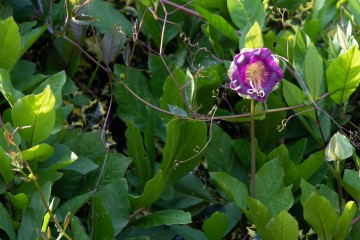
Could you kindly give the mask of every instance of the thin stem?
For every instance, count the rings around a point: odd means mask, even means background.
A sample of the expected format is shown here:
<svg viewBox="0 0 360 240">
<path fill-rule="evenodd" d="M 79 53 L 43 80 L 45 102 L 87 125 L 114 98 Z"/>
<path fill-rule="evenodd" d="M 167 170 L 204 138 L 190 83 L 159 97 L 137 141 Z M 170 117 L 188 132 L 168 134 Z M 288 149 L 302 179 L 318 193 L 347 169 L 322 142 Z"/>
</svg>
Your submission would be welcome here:
<svg viewBox="0 0 360 240">
<path fill-rule="evenodd" d="M 338 194 L 338 202 L 339 206 L 340 214 L 342 213 L 342 200 L 343 196 L 341 184 L 341 178 L 340 165 L 340 161 L 336 161 L 335 164 L 335 168 L 337 180 Z"/>
<path fill-rule="evenodd" d="M 161 2 L 168 5 L 178 9 L 186 13 L 194 16 L 201 19 L 204 19 L 204 17 L 198 13 L 185 7 L 174 3 L 167 0 L 162 0 Z"/>
<path fill-rule="evenodd" d="M 251 114 L 250 129 L 251 151 L 251 189 L 252 197 L 255 198 L 256 196 L 256 186 L 255 182 L 256 166 L 256 162 L 255 153 L 256 155 L 255 146 L 255 100 L 253 99 L 251 99 L 251 105 L 250 110 Z"/>
</svg>

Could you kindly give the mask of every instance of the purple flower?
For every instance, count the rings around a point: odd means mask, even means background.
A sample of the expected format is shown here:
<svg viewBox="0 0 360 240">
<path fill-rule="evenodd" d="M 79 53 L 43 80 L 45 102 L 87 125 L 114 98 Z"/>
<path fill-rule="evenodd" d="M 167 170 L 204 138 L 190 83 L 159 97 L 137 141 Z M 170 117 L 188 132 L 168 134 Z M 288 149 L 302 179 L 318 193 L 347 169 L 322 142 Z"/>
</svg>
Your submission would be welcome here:
<svg viewBox="0 0 360 240">
<path fill-rule="evenodd" d="M 243 49 L 240 53 L 236 55 L 227 74 L 231 80 L 230 84 L 230 88 L 238 92 L 240 96 L 253 98 L 264 103 L 269 94 L 283 77 L 283 71 L 279 66 L 278 61 L 271 53 L 269 49 L 265 48 L 260 48 L 256 49 Z"/>
</svg>

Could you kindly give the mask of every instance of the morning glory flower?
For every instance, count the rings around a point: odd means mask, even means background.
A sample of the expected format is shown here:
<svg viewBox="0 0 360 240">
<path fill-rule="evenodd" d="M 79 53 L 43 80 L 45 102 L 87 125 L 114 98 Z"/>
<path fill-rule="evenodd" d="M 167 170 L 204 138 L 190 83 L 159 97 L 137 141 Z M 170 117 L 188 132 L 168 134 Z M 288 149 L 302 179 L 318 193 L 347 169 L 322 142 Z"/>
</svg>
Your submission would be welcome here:
<svg viewBox="0 0 360 240">
<path fill-rule="evenodd" d="M 260 48 L 256 49 L 243 49 L 240 53 L 236 55 L 228 71 L 228 75 L 231 80 L 230 84 L 230 88 L 236 91 L 241 96 L 246 98 L 249 97 L 257 100 L 261 102 L 265 101 L 269 94 L 283 77 L 283 72 L 279 65 L 278 61 L 271 53 L 269 49 L 265 48 Z"/>
</svg>

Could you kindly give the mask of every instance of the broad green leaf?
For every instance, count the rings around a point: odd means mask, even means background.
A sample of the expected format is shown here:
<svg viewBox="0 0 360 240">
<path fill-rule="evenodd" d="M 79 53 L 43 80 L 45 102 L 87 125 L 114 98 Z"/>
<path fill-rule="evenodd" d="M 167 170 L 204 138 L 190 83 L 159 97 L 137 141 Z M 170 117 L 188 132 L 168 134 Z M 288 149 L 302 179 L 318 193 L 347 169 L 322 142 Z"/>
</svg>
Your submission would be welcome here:
<svg viewBox="0 0 360 240">
<path fill-rule="evenodd" d="M 115 25 L 119 25 L 123 28 L 126 35 L 131 36 L 132 34 L 132 25 L 128 19 L 119 11 L 114 8 L 110 3 L 99 0 L 93 0 L 83 8 L 84 14 L 88 15 L 98 20 L 92 24 L 95 25 L 99 32 L 104 33 L 109 29 Z"/>
<path fill-rule="evenodd" d="M 264 6 L 262 1 L 258 0 L 245 0 L 241 1 L 237 0 L 227 0 L 227 5 L 230 16 L 234 24 L 240 29 L 244 29 L 247 24 L 250 23 L 251 25 L 256 21 L 258 22 L 260 27 L 262 28 L 264 24 L 265 18 L 265 11 Z"/>
<path fill-rule="evenodd" d="M 101 197 L 100 196 L 96 194 L 93 199 L 93 205 L 94 203 L 93 211 L 95 212 L 90 211 L 89 214 L 89 219 L 91 219 L 92 223 L 91 228 L 92 226 L 92 235 L 93 239 L 98 239 L 109 240 L 114 239 L 114 229 L 111 218 L 108 211 L 106 209 L 103 202 Z"/>
<path fill-rule="evenodd" d="M 294 200 L 292 192 L 292 186 L 288 186 L 281 189 L 277 192 L 274 195 L 268 204 L 266 205 L 270 212 L 271 216 L 275 216 L 284 210 L 287 211 L 291 208 L 294 202 Z"/>
<path fill-rule="evenodd" d="M 43 218 L 46 213 L 46 209 L 42 201 L 39 193 L 35 192 L 32 196 L 29 205 L 24 214 L 18 231 L 18 239 L 21 240 L 36 239 L 38 235 L 37 230 L 40 230 L 43 222 Z M 41 187 L 41 189 L 45 200 L 49 205 L 49 199 L 51 191 L 51 184 L 52 183 L 48 182 Z"/>
<path fill-rule="evenodd" d="M 352 156 L 353 154 L 353 150 L 352 152 L 353 147 L 347 137 L 342 134 L 338 132 L 333 135 L 334 136 L 330 139 L 329 143 L 326 148 L 325 155 L 327 161 L 341 161 L 346 159 Z"/>
<path fill-rule="evenodd" d="M 6 233 L 10 240 L 14 240 L 17 239 L 14 229 L 13 225 L 12 220 L 8 212 L 4 207 L 2 203 L 0 203 L 0 217 L 1 215 L 0 222 L 0 228 Z"/>
<path fill-rule="evenodd" d="M 270 221 L 271 217 L 270 213 L 266 206 L 262 204 L 259 200 L 252 198 L 249 197 L 247 200 L 247 204 L 249 209 L 250 217 L 251 217 L 250 221 L 255 225 L 258 235 L 262 238 L 266 236 L 266 224 Z"/>
<path fill-rule="evenodd" d="M 15 195 L 7 194 L 7 196 L 11 203 L 14 207 L 21 210 L 25 210 L 28 207 L 29 203 L 29 199 L 27 195 L 23 193 L 19 193 Z"/>
<path fill-rule="evenodd" d="M 230 200 L 234 201 L 239 208 L 243 210 L 246 209 L 246 200 L 248 196 L 248 190 L 246 185 L 237 179 L 231 176 L 224 172 L 211 172 L 210 174 L 211 178 L 213 178 L 218 186 L 225 192 L 230 199 Z"/>
<path fill-rule="evenodd" d="M 295 218 L 285 211 L 282 211 L 268 222 L 265 229 L 267 234 L 266 239 L 271 240 L 297 240 L 298 238 L 299 231 L 298 224 Z"/>
<path fill-rule="evenodd" d="M 141 218 L 134 223 L 138 227 L 147 228 L 155 226 L 167 225 L 180 224 L 187 224 L 192 222 L 191 219 L 191 215 L 189 212 L 185 212 L 181 210 L 169 209 L 165 210 L 157 211 L 151 214 Z"/>
<path fill-rule="evenodd" d="M 88 193 L 78 196 L 75 197 L 62 204 L 56 211 L 55 213 L 59 221 L 63 221 L 68 213 L 70 213 L 73 217 L 79 209 L 86 204 L 86 203 L 90 198 L 92 196 L 92 192 L 88 192 Z"/>
<path fill-rule="evenodd" d="M 333 239 L 333 233 L 335 229 L 338 219 L 338 215 L 333 207 L 329 201 L 324 197 L 319 195 L 314 191 L 307 199 L 304 204 L 304 218 L 306 221 L 317 234 L 319 240 L 326 239 Z"/>
<path fill-rule="evenodd" d="M 304 62 L 304 72 L 305 80 L 309 93 L 313 100 L 317 100 L 320 96 L 323 79 L 324 72 L 323 67 L 322 60 L 315 47 L 312 43 L 308 48 L 306 54 Z"/>
<path fill-rule="evenodd" d="M 63 173 L 52 171 L 46 171 L 46 172 L 39 170 L 36 174 L 39 185 L 42 186 L 46 184 L 47 182 L 51 182 L 52 184 L 56 181 L 60 179 L 63 175 Z M 35 184 L 32 182 L 22 182 L 18 188 L 17 186 L 17 192 L 20 192 L 24 193 L 29 196 L 33 195 L 37 190 Z"/>
<path fill-rule="evenodd" d="M 240 168 L 241 170 L 244 166 L 249 172 L 251 169 L 251 146 L 250 142 L 244 139 L 236 139 L 231 141 L 231 145 L 236 154 L 240 160 L 241 163 Z M 261 151 L 258 145 L 257 141 L 255 141 L 256 159 L 257 166 L 261 166 L 265 164 L 267 160 L 267 158 L 265 154 Z M 244 173 L 239 172 L 238 175 L 242 174 L 241 178 L 244 178 Z M 246 176 L 247 174 L 248 173 L 244 171 Z M 235 177 L 237 176 L 236 174 Z"/>
<path fill-rule="evenodd" d="M 19 131 L 20 134 L 29 144 L 31 146 L 35 145 L 47 139 L 50 135 L 55 123 L 55 111 L 54 107 L 55 103 L 55 98 L 49 86 L 43 92 L 37 95 L 28 95 L 18 100 L 13 107 L 11 113 L 13 121 L 15 127 L 23 127 Z"/>
<path fill-rule="evenodd" d="M 2 94 L 6 99 L 11 107 L 13 107 L 16 101 L 25 96 L 24 95 L 24 94 L 18 91 L 14 88 L 10 79 L 10 77 L 9 72 L 4 69 L 0 68 L 0 91 Z"/>
<path fill-rule="evenodd" d="M 294 67 L 300 76 L 296 76 L 298 77 L 296 78 L 298 82 L 300 87 L 304 90 L 303 82 L 304 80 L 304 63 L 307 51 L 308 43 L 308 38 L 306 34 L 299 28 L 298 29 L 297 27 L 294 41 L 293 56 L 293 63 Z M 281 47 L 285 48 L 285 45 Z"/>
<path fill-rule="evenodd" d="M 256 196 L 263 204 L 267 205 L 279 190 L 283 187 L 284 183 L 283 182 L 284 172 L 278 158 L 276 158 L 264 164 L 257 172 L 256 175 Z"/>
<path fill-rule="evenodd" d="M 20 37 L 18 26 L 14 20 L 12 16 L 4 20 L 0 20 L 0 33 L 1 31 L 0 40 L 0 68 L 10 71 L 12 67 L 13 67 L 20 56 L 21 40 L 21 35 Z"/>
<path fill-rule="evenodd" d="M 222 213 L 218 212 L 214 212 L 209 218 L 205 220 L 202 226 L 202 228 L 205 234 L 208 238 L 210 240 L 221 240 L 227 228 L 228 222 L 227 217 Z"/>
<path fill-rule="evenodd" d="M 107 66 L 108 66 L 110 62 L 112 62 L 125 43 L 126 37 L 125 33 L 122 31 L 122 27 L 120 25 L 118 26 L 115 25 L 106 32 L 103 38 L 101 45 L 102 54 L 103 60 Z"/>
<path fill-rule="evenodd" d="M 330 96 L 337 104 L 341 105 L 348 100 L 351 95 L 356 89 L 359 84 L 360 80 L 360 50 L 355 46 L 349 50 L 345 53 L 337 57 L 330 65 L 326 73 L 329 94 L 330 92 Z"/>
<path fill-rule="evenodd" d="M 207 157 L 208 171 L 213 172 L 222 171 L 227 173 L 234 177 L 240 177 L 241 173 L 240 169 L 242 169 L 240 163 L 232 146 L 229 142 L 233 139 L 222 129 L 218 125 L 214 124 L 211 126 L 212 130 L 212 139 L 209 144 L 207 150 L 206 155 L 207 153 Z"/>
<path fill-rule="evenodd" d="M 184 238 L 186 240 L 208 240 L 208 239 L 202 231 L 198 230 L 186 225 L 171 225 L 170 228 L 174 231 L 180 236 Z"/>
<path fill-rule="evenodd" d="M 62 168 L 72 163 L 78 159 L 77 155 L 75 153 L 71 152 L 68 146 L 63 144 L 55 144 L 53 149 L 54 155 L 52 156 L 40 165 L 40 167 L 52 170 L 57 170 Z"/>
<path fill-rule="evenodd" d="M 140 208 L 143 207 L 149 206 L 157 200 L 159 199 L 163 192 L 165 185 L 165 181 L 163 173 L 163 171 L 159 170 L 155 176 L 151 179 L 147 181 L 144 187 L 143 193 L 139 196 L 135 196 L 129 195 L 129 199 L 132 211 Z"/>
<path fill-rule="evenodd" d="M 245 47 L 248 48 L 253 49 L 258 48 L 262 48 L 264 45 L 261 28 L 260 27 L 258 22 L 256 20 L 255 22 L 248 32 L 247 33 L 245 39 Z"/>
<path fill-rule="evenodd" d="M 35 42 L 40 36 L 44 33 L 48 26 L 47 25 L 43 25 L 43 26 L 32 29 L 21 34 L 21 48 L 19 56 L 22 56 Z"/>
<path fill-rule="evenodd" d="M 352 226 L 353 217 L 354 218 L 357 211 L 357 207 L 355 202 L 354 201 L 350 201 L 346 203 L 344 207 L 343 212 L 338 221 L 337 227 L 333 237 L 334 240 L 340 240 L 344 239 L 348 236 Z"/>
<path fill-rule="evenodd" d="M 175 191 L 181 193 L 186 194 L 190 196 L 197 197 L 204 200 L 210 201 L 212 200 L 212 196 L 208 188 L 205 187 L 202 181 L 199 177 L 194 175 L 194 173 L 190 173 L 181 178 L 175 183 L 174 188 Z"/>
<path fill-rule="evenodd" d="M 359 173 L 356 171 L 348 169 L 345 169 L 343 177 L 343 181 L 342 184 L 346 191 L 359 203 L 360 203 L 360 180 Z"/>
<path fill-rule="evenodd" d="M 61 161 L 53 164 L 50 168 L 51 170 L 52 168 L 56 169 L 60 168 L 66 170 L 72 170 L 78 172 L 83 175 L 84 175 L 98 168 L 100 166 L 96 164 L 93 161 L 86 157 L 82 156 L 77 156 L 72 151 L 70 154 L 70 159 L 65 156 L 67 155 L 63 156 L 67 158 L 65 158 L 57 159 Z"/>
<path fill-rule="evenodd" d="M 82 240 L 88 240 L 90 239 L 86 233 L 85 229 L 84 228 L 81 223 L 77 217 L 73 217 L 72 216 L 70 225 L 71 227 L 71 237 L 72 235 L 73 239 Z"/>
<path fill-rule="evenodd" d="M 130 216 L 130 206 L 128 198 L 128 189 L 126 180 L 123 178 L 110 184 L 104 187 L 99 193 L 99 195 L 102 199 L 105 208 L 109 214 L 112 221 L 112 224 L 114 228 L 114 237 L 119 234 L 124 227 L 125 227 L 129 220 Z"/>
<path fill-rule="evenodd" d="M 301 198 L 300 200 L 302 205 L 304 205 L 305 202 L 310 195 L 314 192 L 318 192 L 316 188 L 305 180 L 303 179 L 301 179 Z"/>
<path fill-rule="evenodd" d="M 9 184 L 13 179 L 14 178 L 13 165 L 11 164 L 12 160 L 6 151 L 0 146 L 0 173 L 2 176 L 6 184 Z"/>
<path fill-rule="evenodd" d="M 175 68 L 171 75 L 166 78 L 163 87 L 163 94 L 160 99 L 160 104 L 161 108 L 166 109 L 170 108 L 167 106 L 171 105 L 180 108 L 185 109 L 185 104 L 184 100 L 182 96 L 186 97 L 185 96 L 185 92 L 182 90 L 186 83 L 186 74 L 179 68 Z"/>
<path fill-rule="evenodd" d="M 133 158 L 133 162 L 135 166 L 135 169 L 141 181 L 143 187 L 147 181 L 151 178 L 151 171 L 149 162 L 145 151 L 142 137 L 139 129 L 137 129 L 133 121 L 131 121 L 131 120 L 126 123 L 127 127 L 127 129 L 125 133 L 127 149 L 129 156 Z"/>
<path fill-rule="evenodd" d="M 41 143 L 23 151 L 22 152 L 22 156 L 27 160 L 31 160 L 44 161 L 48 158 L 54 154 L 54 148 L 48 144 L 46 143 Z"/>
<path fill-rule="evenodd" d="M 292 145 L 290 145 L 288 149 L 289 149 L 289 154 L 291 159 L 295 164 L 299 164 L 302 160 L 304 155 L 308 140 L 305 138 L 301 138 L 303 139 L 300 139 Z"/>
<path fill-rule="evenodd" d="M 234 28 L 222 17 L 216 14 L 214 14 L 199 6 L 196 6 L 196 11 L 200 14 L 216 29 L 221 32 L 227 37 L 236 43 L 240 40 L 239 39 Z"/>
<path fill-rule="evenodd" d="M 177 119 L 173 119 L 167 123 L 167 139 L 164 148 L 162 161 L 160 167 L 164 174 L 164 178 L 167 179 L 169 184 L 189 173 L 199 162 L 204 153 L 204 148 L 207 141 L 207 131 L 206 124 L 201 121 L 193 121 Z"/>
<path fill-rule="evenodd" d="M 300 164 L 299 170 L 301 178 L 302 178 L 305 180 L 307 180 L 316 173 L 321 166 L 325 163 L 325 151 L 323 150 L 317 152 L 312 154 Z"/>
<path fill-rule="evenodd" d="M 283 95 L 288 106 L 296 106 L 304 103 L 307 99 L 307 97 L 305 93 L 300 88 L 293 84 L 285 80 L 282 81 L 283 89 Z M 315 120 L 316 116 L 315 117 L 314 111 L 310 110 L 310 105 L 305 107 L 294 109 L 295 114 L 296 113 L 300 113 L 302 115 L 306 116 L 311 119 Z"/>
<path fill-rule="evenodd" d="M 132 95 L 122 83 L 120 82 L 115 84 L 114 96 L 118 104 L 117 111 L 118 116 L 125 122 L 132 119 L 137 127 L 142 131 L 144 131 L 148 124 L 149 114 L 145 104 L 142 103 Z M 137 69 L 133 68 L 129 68 L 127 77 L 124 84 L 130 89 L 143 99 L 147 99 L 151 97 L 151 95 L 148 84 L 149 84 L 148 80 L 144 74 Z M 120 76 L 125 73 L 126 70 L 124 66 L 119 65 L 115 65 L 114 71 L 117 76 Z"/>
</svg>

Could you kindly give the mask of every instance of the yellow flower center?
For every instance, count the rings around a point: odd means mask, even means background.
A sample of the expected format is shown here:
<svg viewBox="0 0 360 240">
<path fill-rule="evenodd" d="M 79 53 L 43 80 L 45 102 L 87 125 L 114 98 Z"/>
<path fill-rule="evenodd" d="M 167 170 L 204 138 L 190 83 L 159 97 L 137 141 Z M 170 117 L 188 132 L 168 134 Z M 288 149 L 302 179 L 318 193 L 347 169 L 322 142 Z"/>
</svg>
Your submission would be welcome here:
<svg viewBox="0 0 360 240">
<path fill-rule="evenodd" d="M 247 80 L 253 89 L 248 89 L 248 93 L 255 93 L 259 96 L 264 96 L 264 92 L 262 87 L 262 83 L 265 81 L 266 73 L 266 69 L 264 65 L 261 61 L 259 61 L 251 64 L 247 66 L 245 73 Z"/>
</svg>

